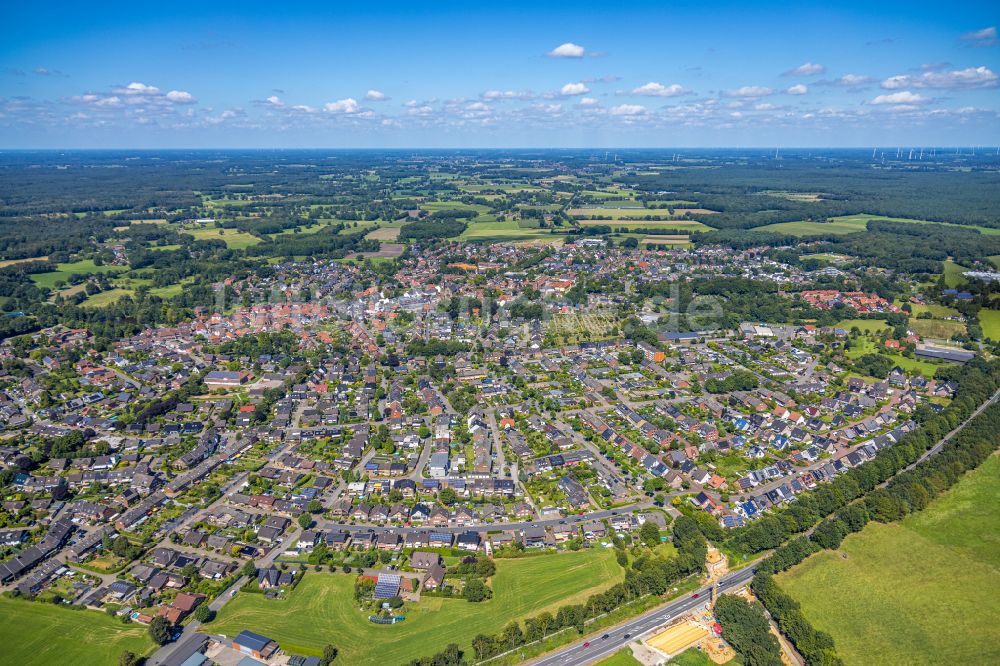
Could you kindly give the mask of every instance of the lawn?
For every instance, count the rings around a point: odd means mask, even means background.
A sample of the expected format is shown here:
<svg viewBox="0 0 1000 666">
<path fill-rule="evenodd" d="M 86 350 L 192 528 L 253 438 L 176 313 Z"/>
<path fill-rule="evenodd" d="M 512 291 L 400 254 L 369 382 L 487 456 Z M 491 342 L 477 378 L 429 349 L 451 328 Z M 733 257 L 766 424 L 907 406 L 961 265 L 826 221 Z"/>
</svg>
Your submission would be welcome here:
<svg viewBox="0 0 1000 666">
<path fill-rule="evenodd" d="M 224 229 L 212 227 L 200 227 L 202 228 L 184 229 L 180 233 L 192 235 L 198 240 L 210 240 L 214 239 L 223 240 L 229 249 L 244 249 L 262 242 L 260 238 L 248 233 L 234 229 Z"/>
<path fill-rule="evenodd" d="M 69 263 L 60 263 L 56 265 L 57 270 L 51 272 L 32 274 L 31 279 L 39 286 L 54 289 L 56 281 L 63 280 L 68 280 L 69 276 L 73 274 L 89 275 L 103 273 L 116 273 L 128 270 L 128 268 L 123 266 L 106 265 L 96 266 L 93 261 L 88 259 Z"/>
<path fill-rule="evenodd" d="M 354 575 L 309 573 L 287 600 L 267 600 L 256 594 L 241 594 L 224 608 L 209 630 L 233 636 L 246 628 L 264 634 L 276 640 L 288 652 L 319 655 L 325 643 L 335 643 L 345 664 L 374 663 L 399 664 L 416 657 L 433 654 L 454 641 L 468 651 L 476 633 L 497 633 L 511 620 L 524 618 L 546 610 L 554 613 L 562 604 L 583 602 L 592 593 L 606 589 L 623 579 L 623 571 L 609 550 L 588 550 L 576 552 L 497 561 L 497 573 L 491 582 L 495 597 L 487 602 L 473 604 L 460 599 L 426 598 L 416 604 L 407 604 L 403 612 L 407 618 L 403 623 L 389 626 L 373 625 L 355 605 L 353 599 Z"/>
<path fill-rule="evenodd" d="M 995 507 L 1000 487 L 1000 457 L 994 455 L 922 512 L 907 517 L 900 524 L 871 524 L 861 532 L 847 537 L 839 551 L 822 551 L 777 578 L 781 586 L 802 604 L 803 611 L 818 629 L 832 634 L 838 652 L 846 664 L 868 664 L 876 654 L 880 664 L 977 664 L 1000 663 L 1000 595 L 1000 514 Z"/>
<path fill-rule="evenodd" d="M 978 314 L 980 323 L 984 336 L 996 341 L 1000 340 L 1000 310 L 985 309 L 981 309 Z"/>
<path fill-rule="evenodd" d="M 129 650 L 141 656 L 154 648 L 146 627 L 136 624 L 124 625 L 102 613 L 84 610 L 76 611 L 50 604 L 29 602 L 1 597 L 0 602 L 0 642 L 3 646 L 3 663 L 25 666 L 47 666 L 53 664 L 116 664 L 122 651 Z"/>
</svg>

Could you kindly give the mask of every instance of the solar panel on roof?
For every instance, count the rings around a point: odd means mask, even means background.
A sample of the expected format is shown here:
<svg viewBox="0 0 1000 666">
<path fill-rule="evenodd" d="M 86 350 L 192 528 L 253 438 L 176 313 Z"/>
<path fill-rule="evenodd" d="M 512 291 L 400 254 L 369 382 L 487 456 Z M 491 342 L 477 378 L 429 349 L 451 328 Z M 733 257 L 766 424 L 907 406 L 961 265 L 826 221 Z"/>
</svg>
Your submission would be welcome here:
<svg viewBox="0 0 1000 666">
<path fill-rule="evenodd" d="M 374 592 L 374 598 L 379 599 L 387 599 L 397 596 L 399 591 L 402 576 L 394 574 L 380 574 L 377 581 Z"/>
</svg>

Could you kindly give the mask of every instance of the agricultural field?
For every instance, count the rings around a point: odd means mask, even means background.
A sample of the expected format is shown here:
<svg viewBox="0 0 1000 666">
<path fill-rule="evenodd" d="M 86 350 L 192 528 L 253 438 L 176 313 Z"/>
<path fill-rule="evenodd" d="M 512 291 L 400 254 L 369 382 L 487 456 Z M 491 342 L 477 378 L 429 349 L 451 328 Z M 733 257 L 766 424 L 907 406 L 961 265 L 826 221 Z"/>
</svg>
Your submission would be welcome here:
<svg viewBox="0 0 1000 666">
<path fill-rule="evenodd" d="M 517 220 L 500 221 L 493 220 L 480 222 L 472 221 L 457 239 L 473 242 L 505 242 L 543 239 L 554 240 L 562 237 L 551 233 L 552 230 L 527 227 L 522 227 Z"/>
<path fill-rule="evenodd" d="M 846 537 L 839 551 L 822 551 L 777 578 L 780 585 L 800 603 L 805 614 L 817 628 L 833 635 L 837 651 L 846 664 L 869 664 L 876 653 L 880 664 L 983 664 L 1000 662 L 1000 625 L 992 620 L 1000 615 L 1000 513 L 996 511 L 996 498 L 1000 490 L 1000 457 L 994 455 L 923 511 L 892 524 L 869 524 L 862 532 Z"/>
<path fill-rule="evenodd" d="M 640 220 L 647 217 L 658 217 L 678 219 L 683 219 L 684 214 L 693 214 L 710 215 L 718 212 L 700 208 L 675 208 L 672 216 L 667 208 L 649 209 L 638 205 L 634 207 L 615 208 L 596 206 L 581 208 L 574 208 L 567 211 L 570 216 L 583 219 L 597 217 L 604 217 L 613 220 L 623 220 L 636 219 Z M 609 220 L 600 220 L 595 223 L 605 222 Z"/>
<path fill-rule="evenodd" d="M 235 229 L 226 229 L 211 227 L 202 227 L 204 228 L 184 229 L 180 232 L 191 235 L 198 240 L 223 240 L 229 249 L 244 249 L 262 242 L 261 239 L 251 234 Z"/>
<path fill-rule="evenodd" d="M 247 628 L 272 637 L 288 652 L 319 655 L 326 643 L 334 643 L 340 650 L 340 660 L 347 664 L 374 663 L 398 664 L 419 656 L 432 654 L 454 641 L 468 652 L 472 637 L 479 633 L 494 633 L 512 620 L 525 618 L 545 610 L 553 612 L 566 603 L 581 603 L 591 594 L 605 589 L 623 580 L 624 573 L 611 552 L 601 549 L 497 561 L 497 572 L 490 582 L 494 595 L 490 601 L 473 604 L 462 599 L 428 598 L 404 607 L 405 622 L 389 626 L 373 625 L 356 606 L 353 599 L 354 575 L 309 573 L 287 599 L 269 600 L 258 594 L 241 594 L 223 608 L 210 630 L 232 636 Z"/>
<path fill-rule="evenodd" d="M 546 324 L 547 333 L 566 344 L 573 344 L 580 341 L 596 341 L 613 335 L 616 330 L 618 319 L 612 312 L 591 311 L 581 314 L 574 313 L 556 314 Z"/>
<path fill-rule="evenodd" d="M 699 222 L 691 220 L 654 221 L 634 220 L 625 221 L 621 220 L 594 220 L 578 220 L 580 227 L 597 226 L 610 226 L 615 229 L 626 228 L 632 231 L 640 231 L 648 229 L 685 231 L 686 232 L 703 232 L 712 231 L 711 227 Z"/>
<path fill-rule="evenodd" d="M 15 265 L 23 263 L 27 263 L 35 261 L 45 261 L 49 258 L 46 256 L 38 256 L 40 257 L 35 257 L 19 259 L 15 259 L 0 261 L 0 268 L 4 268 Z"/>
<path fill-rule="evenodd" d="M 106 265 L 96 266 L 92 260 L 88 259 L 69 263 L 60 263 L 56 265 L 57 270 L 51 272 L 32 274 L 31 279 L 40 287 L 55 289 L 55 283 L 61 280 L 66 281 L 72 274 L 90 275 L 104 273 L 117 273 L 127 271 L 127 267 L 122 266 Z"/>
<path fill-rule="evenodd" d="M 119 655 L 127 649 L 141 656 L 152 651 L 153 645 L 144 626 L 135 624 L 125 625 L 103 613 L 84 610 L 72 610 L 50 604 L 30 602 L 0 597 L 0 642 L 3 646 L 3 662 L 23 666 L 46 666 L 52 664 L 113 664 L 118 662 Z"/>
</svg>

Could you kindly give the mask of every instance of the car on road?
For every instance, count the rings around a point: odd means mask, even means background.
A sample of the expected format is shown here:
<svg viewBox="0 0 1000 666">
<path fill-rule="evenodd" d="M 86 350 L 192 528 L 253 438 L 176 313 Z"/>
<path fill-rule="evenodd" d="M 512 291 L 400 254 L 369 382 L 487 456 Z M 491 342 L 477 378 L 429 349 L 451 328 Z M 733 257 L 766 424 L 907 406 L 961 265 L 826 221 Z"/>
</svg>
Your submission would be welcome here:
<svg viewBox="0 0 1000 666">
<path fill-rule="evenodd" d="M 691 597 L 692 599 L 696 599 L 699 598 L 699 594 L 697 593 L 693 593 Z"/>
<path fill-rule="evenodd" d="M 603 640 L 605 640 L 609 638 L 609 634 L 605 634 L 601 636 L 602 641 Z"/>
<path fill-rule="evenodd" d="M 586 642 L 584 642 L 583 645 L 584 648 L 590 647 L 590 642 L 588 641 Z"/>
<path fill-rule="evenodd" d="M 625 639 L 629 639 L 631 636 L 631 634 L 629 633 L 625 633 L 623 637 Z"/>
</svg>

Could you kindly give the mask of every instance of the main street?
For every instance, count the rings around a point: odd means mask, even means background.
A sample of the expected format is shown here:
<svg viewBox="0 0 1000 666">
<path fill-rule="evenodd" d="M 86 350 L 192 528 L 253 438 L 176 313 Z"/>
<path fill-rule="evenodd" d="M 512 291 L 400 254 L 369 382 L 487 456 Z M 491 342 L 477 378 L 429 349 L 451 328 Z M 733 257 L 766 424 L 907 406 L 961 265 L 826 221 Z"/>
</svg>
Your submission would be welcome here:
<svg viewBox="0 0 1000 666">
<path fill-rule="evenodd" d="M 690 595 L 667 603 L 623 623 L 605 632 L 606 637 L 583 637 L 572 644 L 529 663 L 535 666 L 580 666 L 596 662 L 616 652 L 654 629 L 690 612 L 694 609 L 707 606 L 711 601 L 711 587 L 705 586 Z M 753 576 L 757 565 L 752 565 L 721 578 L 718 587 L 718 593 L 730 591 L 746 585 Z"/>
</svg>

